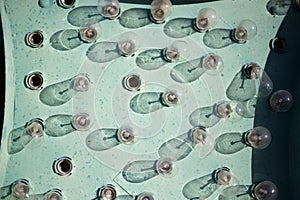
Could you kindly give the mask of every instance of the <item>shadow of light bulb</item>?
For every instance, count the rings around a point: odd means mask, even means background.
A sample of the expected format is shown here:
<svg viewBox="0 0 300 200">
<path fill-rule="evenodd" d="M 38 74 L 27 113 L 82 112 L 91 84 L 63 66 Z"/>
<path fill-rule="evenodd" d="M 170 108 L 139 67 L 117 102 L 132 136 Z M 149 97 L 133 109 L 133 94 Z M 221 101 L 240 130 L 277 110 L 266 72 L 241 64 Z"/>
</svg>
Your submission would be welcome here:
<svg viewBox="0 0 300 200">
<path fill-rule="evenodd" d="M 159 147 L 158 154 L 162 157 L 168 157 L 172 159 L 174 161 L 178 161 L 183 159 L 187 157 L 192 151 L 193 150 L 197 152 L 200 158 L 203 158 L 209 154 L 213 148 L 213 141 L 210 136 L 206 132 L 206 130 L 200 127 L 196 127 L 183 134 L 171 139 L 164 143 Z"/>
<path fill-rule="evenodd" d="M 68 134 L 74 131 L 75 131 L 75 129 L 72 125 L 71 121 L 72 119 L 72 115 L 60 114 L 56 114 L 58 115 L 53 115 L 49 117 L 45 120 L 45 132 L 48 136 L 55 137 L 60 137 Z"/>
<path fill-rule="evenodd" d="M 290 92 L 289 92 L 285 90 L 279 90 L 275 92 L 274 92 L 271 96 L 269 100 L 269 105 L 272 111 L 279 112 L 285 112 L 289 111 L 292 107 L 294 102 L 293 97 Z"/>
<path fill-rule="evenodd" d="M 189 119 L 190 124 L 194 126 L 201 126 L 206 128 L 211 127 L 215 125 L 222 119 L 227 119 L 234 110 L 231 107 L 229 102 L 227 101 L 222 101 L 211 106 L 203 107 L 201 107 L 195 110 L 190 114 Z"/>
<path fill-rule="evenodd" d="M 211 8 L 204 8 L 200 10 L 199 10 L 195 23 L 195 29 L 200 32 L 204 32 L 216 26 L 218 21 L 218 19 L 217 14 L 215 10 Z"/>
<path fill-rule="evenodd" d="M 99 42 L 93 45 L 88 49 L 87 53 L 87 57 L 92 61 L 98 63 L 102 63 L 109 62 L 121 57 L 127 57 L 134 56 L 134 53 L 138 50 L 139 46 L 139 39 L 138 35 L 132 32 L 126 32 L 122 34 L 116 39 L 118 42 L 105 41 Z"/>
<path fill-rule="evenodd" d="M 92 132 L 87 136 L 86 140 L 86 144 L 89 149 L 96 151 L 102 151 L 110 149 L 120 144 L 131 144 L 133 143 L 135 138 L 135 134 L 132 129 L 128 128 L 112 129 L 105 128 L 103 129 L 98 129 Z"/>
<path fill-rule="evenodd" d="M 8 139 L 8 143 L 7 148 L 8 154 L 13 154 L 17 153 L 21 151 L 30 143 L 33 143 L 29 146 L 33 148 L 39 146 L 42 144 L 44 135 L 44 121 L 38 118 L 36 118 L 29 121 L 24 125 L 12 130 L 9 134 Z"/>
<path fill-rule="evenodd" d="M 161 92 L 145 92 L 138 94 L 135 96 L 130 100 L 130 107 L 134 112 L 142 114 L 147 114 L 153 112 L 154 112 L 165 107 L 172 107 L 178 104 L 178 95 L 177 93 L 170 90 L 169 91 Z"/>
<path fill-rule="evenodd" d="M 271 80 L 267 74 L 258 64 L 254 63 L 250 63 L 243 66 L 240 72 L 237 73 L 233 79 L 228 87 L 227 86 L 226 94 L 229 99 L 238 101 L 242 102 L 251 99 L 256 95 L 258 96 L 256 97 L 263 97 L 267 96 L 272 92 L 273 88 L 273 84 Z"/>
<path fill-rule="evenodd" d="M 209 197 L 214 193 L 215 193 L 218 188 L 223 187 L 227 187 L 233 184 L 234 180 L 234 179 L 230 171 L 227 167 L 222 167 L 215 170 L 211 173 L 201 177 L 192 180 L 185 184 L 182 191 L 185 198 L 190 199 L 205 199 Z"/>
<path fill-rule="evenodd" d="M 246 19 L 241 21 L 240 21 L 236 28 L 234 29 L 213 29 L 205 33 L 203 37 L 203 41 L 206 46 L 215 49 L 220 49 L 226 47 L 235 43 L 239 44 L 243 44 L 247 42 L 249 40 L 256 36 L 257 32 L 257 28 L 256 24 L 252 20 Z"/>
<path fill-rule="evenodd" d="M 289 9 L 291 4 L 291 0 L 269 0 L 266 6 L 267 11 L 272 15 L 286 15 Z"/>
<path fill-rule="evenodd" d="M 119 21 L 120 25 L 126 28 L 135 29 L 146 26 L 153 23 L 149 16 L 150 10 L 151 9 L 139 8 L 131 8 L 129 9 L 124 11 L 119 18 Z"/>
<path fill-rule="evenodd" d="M 57 106 L 62 105 L 66 103 L 71 100 L 73 96 L 79 93 L 87 92 L 89 89 L 91 84 L 89 79 L 87 75 L 83 74 L 80 74 L 76 76 L 70 79 L 69 79 L 53 84 L 46 87 L 42 90 L 39 97 L 40 97 L 41 102 L 49 106 Z"/>
<path fill-rule="evenodd" d="M 50 41 L 51 46 L 56 50 L 65 51 L 71 50 L 78 47 L 84 43 L 92 43 L 94 42 L 100 37 L 101 33 L 101 27 L 100 23 L 96 23 L 95 21 L 89 20 L 90 21 L 85 21 L 81 24 L 79 29 L 66 29 L 56 32 L 51 36 Z"/>
<path fill-rule="evenodd" d="M 189 49 L 190 51 L 189 45 L 184 41 L 180 40 L 176 40 L 169 46 L 163 49 L 149 49 L 144 51 L 137 55 L 136 60 L 136 65 L 145 70 L 153 70 L 158 69 L 167 64 L 168 63 L 175 63 L 183 60 L 188 58 L 190 54 Z"/>
<path fill-rule="evenodd" d="M 93 23 L 98 23 L 106 19 L 106 18 L 99 13 L 97 6 L 80 6 L 73 9 L 69 12 L 67 16 L 67 20 L 70 24 L 78 27 L 83 26 L 81 25 L 87 22 L 85 21 L 95 22 Z"/>
<path fill-rule="evenodd" d="M 257 101 L 257 97 L 253 97 L 253 98 L 243 102 L 239 102 L 243 105 L 238 109 L 236 110 L 238 115 L 239 115 L 244 118 L 254 118 L 255 114 L 256 107 Z"/>
<path fill-rule="evenodd" d="M 250 185 L 235 185 L 224 189 L 219 196 L 218 200 L 247 200 L 251 199 L 264 200 L 276 200 L 278 196 L 278 190 L 276 186 L 273 182 L 269 181 L 264 181 Z"/>
<path fill-rule="evenodd" d="M 222 71 L 224 67 L 224 64 L 222 58 L 218 55 L 210 53 L 204 56 L 199 59 L 196 59 L 181 63 L 174 66 L 170 73 L 171 78 L 175 81 L 181 83 L 189 83 L 194 81 L 198 79 L 205 73 L 209 74 L 210 75 L 215 75 Z"/>
<path fill-rule="evenodd" d="M 110 19 L 115 19 L 119 17 L 121 10 L 120 11 L 119 1 L 117 0 L 99 0 L 98 3 L 98 7 L 97 7 L 100 14 L 104 17 Z"/>
<path fill-rule="evenodd" d="M 172 19 L 165 24 L 164 29 L 165 34 L 173 38 L 181 38 L 189 36 L 197 32 L 203 33 L 212 28 L 216 26 L 218 19 L 217 15 L 215 10 L 211 8 L 204 8 L 200 10 L 199 10 L 198 14 L 196 18 L 178 18 Z"/>
<path fill-rule="evenodd" d="M 220 153 L 223 154 L 232 154 L 240 151 L 248 146 L 257 149 L 263 149 L 270 145 L 271 139 L 271 133 L 266 128 L 262 127 L 259 126 L 252 129 L 243 133 L 237 132 L 232 132 L 223 134 L 217 138 L 216 137 L 215 144 L 215 150 Z"/>
<path fill-rule="evenodd" d="M 176 171 L 176 168 L 173 161 L 169 158 L 161 158 L 157 160 L 140 160 L 129 163 L 124 167 L 122 174 L 124 179 L 129 182 L 134 183 L 140 183 L 148 180 L 158 175 L 160 175 L 164 177 L 169 177 L 174 175 Z"/>
<path fill-rule="evenodd" d="M 151 4 L 151 9 L 150 11 L 151 15 L 150 15 L 153 22 L 159 24 L 164 23 L 165 19 L 171 14 L 172 4 L 170 0 L 153 0 Z"/>
</svg>

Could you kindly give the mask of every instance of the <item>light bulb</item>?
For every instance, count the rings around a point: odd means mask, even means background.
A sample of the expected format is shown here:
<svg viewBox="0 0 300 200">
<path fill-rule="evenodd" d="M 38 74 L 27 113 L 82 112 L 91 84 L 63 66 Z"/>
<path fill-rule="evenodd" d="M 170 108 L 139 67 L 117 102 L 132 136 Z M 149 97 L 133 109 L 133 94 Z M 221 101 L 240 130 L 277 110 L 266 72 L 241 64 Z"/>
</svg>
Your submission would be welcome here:
<svg viewBox="0 0 300 200">
<path fill-rule="evenodd" d="M 278 191 L 277 187 L 273 182 L 269 181 L 264 181 L 252 186 L 252 193 L 253 197 L 257 199 L 258 200 L 276 200 L 278 196 Z"/>
<path fill-rule="evenodd" d="M 175 106 L 178 102 L 179 101 L 177 93 L 172 91 L 168 91 L 164 92 L 145 92 L 138 94 L 131 99 L 130 102 L 130 107 L 134 112 L 142 114 L 146 114 L 157 111 L 158 110 L 164 107 L 171 107 Z"/>
<path fill-rule="evenodd" d="M 231 108 L 230 103 L 226 101 L 222 101 L 211 106 L 203 107 L 197 109 L 192 112 L 189 117 L 189 120 L 192 126 L 201 126 L 207 128 L 207 127 L 211 127 L 218 123 L 221 119 L 227 119 L 234 110 Z"/>
<path fill-rule="evenodd" d="M 258 64 L 254 63 L 250 63 L 243 66 L 240 72 L 237 73 L 228 87 L 226 91 L 226 94 L 229 99 L 239 101 L 241 102 L 246 101 L 252 98 L 256 95 L 259 97 L 263 97 L 267 96 L 272 92 L 273 88 L 273 84 L 271 80 L 267 74 Z"/>
<path fill-rule="evenodd" d="M 98 5 L 98 10 L 102 16 L 103 16 L 110 19 L 114 19 L 118 18 L 120 14 L 120 10 L 119 1 L 117 0 L 99 0 Z"/>
<path fill-rule="evenodd" d="M 7 149 L 9 154 L 13 154 L 17 153 L 21 151 L 31 142 L 30 147 L 33 148 L 41 145 L 43 141 L 44 133 L 44 124 L 43 120 L 38 118 L 34 118 L 26 123 L 24 127 L 24 125 L 14 129 L 9 133 L 8 140 L 8 144 Z"/>
<path fill-rule="evenodd" d="M 56 189 L 52 189 L 42 194 L 36 194 L 34 195 L 34 199 L 50 200 L 63 200 L 63 197 L 61 193 L 62 191 L 60 189 L 54 188 Z"/>
<path fill-rule="evenodd" d="M 90 81 L 87 75 L 83 74 L 78 74 L 80 75 L 75 76 L 72 81 L 70 86 L 74 91 L 79 92 L 84 92 L 88 91 L 88 90 L 90 86 Z"/>
<path fill-rule="evenodd" d="M 217 15 L 215 10 L 211 8 L 204 8 L 200 10 L 199 10 L 195 23 L 195 27 L 197 31 L 202 32 L 204 32 L 216 26 L 218 19 Z"/>
<path fill-rule="evenodd" d="M 235 185 L 224 189 L 219 196 L 218 200 L 247 200 L 251 199 L 262 200 L 276 200 L 278 196 L 278 191 L 277 187 L 273 182 L 269 181 L 263 181 L 256 184 L 248 185 Z"/>
<path fill-rule="evenodd" d="M 176 62 L 180 59 L 187 59 L 189 55 L 189 50 L 187 42 L 186 42 L 182 40 L 178 40 L 176 41 L 175 41 L 169 46 L 163 50 L 163 57 L 166 61 L 171 62 Z"/>
<path fill-rule="evenodd" d="M 271 135 L 269 131 L 266 128 L 258 126 L 250 130 L 243 133 L 237 132 L 233 132 L 225 133 L 216 138 L 215 143 L 215 150 L 220 153 L 223 154 L 232 154 L 240 151 L 248 146 L 249 148 L 249 146 L 256 149 L 263 149 L 267 147 L 270 144 L 271 140 Z"/>
<path fill-rule="evenodd" d="M 245 139 L 246 144 L 254 148 L 259 149 L 263 149 L 267 147 L 268 147 L 271 142 L 271 134 L 269 130 L 263 127 L 259 126 L 258 126 L 246 132 L 244 136 L 244 141 Z"/>
<path fill-rule="evenodd" d="M 151 8 L 150 13 L 151 13 L 151 17 L 154 22 L 159 24 L 164 23 L 165 20 L 171 13 L 172 4 L 170 0 L 153 0 L 151 4 Z"/>
<path fill-rule="evenodd" d="M 157 199 L 152 193 L 146 192 L 144 192 L 140 194 L 136 197 L 136 200 L 157 200 Z"/>
<path fill-rule="evenodd" d="M 257 28 L 256 23 L 251 20 L 247 19 L 240 21 L 236 28 L 236 29 L 233 30 L 233 33 L 232 38 L 235 42 L 240 43 L 244 43 L 249 40 L 256 36 L 257 32 Z"/>
<path fill-rule="evenodd" d="M 12 189 L 12 196 L 17 199 L 26 199 L 30 197 L 29 191 L 30 193 L 30 189 L 28 181 L 20 180 L 13 184 Z"/>
<path fill-rule="evenodd" d="M 48 86 L 43 89 L 40 94 L 40 98 L 41 102 L 49 106 L 58 106 L 66 103 L 72 99 L 75 94 L 79 93 L 86 92 L 89 90 L 91 83 L 87 75 L 85 74 L 80 74 L 74 77 Z"/>
<path fill-rule="evenodd" d="M 193 149 L 199 153 L 199 158 L 203 158 L 210 153 L 213 148 L 213 143 L 206 132 L 204 128 L 200 127 L 191 128 L 188 132 L 171 139 L 164 143 L 159 147 L 158 153 L 163 159 L 163 157 L 167 157 L 173 160 L 173 161 L 177 161 L 181 160 L 185 158 L 191 153 Z"/>
<path fill-rule="evenodd" d="M 222 59 L 219 55 L 211 53 L 209 54 L 208 54 L 201 59 L 203 68 L 207 69 L 206 70 L 206 73 L 212 75 L 217 74 L 222 71 L 223 71 L 224 67 L 224 63 Z"/>
<path fill-rule="evenodd" d="M 174 173 L 175 164 L 173 160 L 167 157 L 165 158 L 160 158 L 156 163 L 156 168 L 157 172 L 161 175 L 170 175 Z"/>
<path fill-rule="evenodd" d="M 89 22 L 85 22 L 80 28 L 79 31 L 80 39 L 85 42 L 87 43 L 91 43 L 94 42 L 100 37 L 101 33 L 101 28 L 100 23 L 96 23 L 93 21 Z"/>
<path fill-rule="evenodd" d="M 134 131 L 130 128 L 125 127 L 127 128 L 114 129 L 106 128 L 98 129 L 90 133 L 89 134 L 86 139 L 86 144 L 89 149 L 96 151 L 102 151 L 110 149 L 120 144 L 131 144 L 133 141 L 134 143 L 135 135 Z"/>
<path fill-rule="evenodd" d="M 128 32 L 123 34 L 122 34 L 118 40 L 118 49 L 121 56 L 125 56 L 125 57 L 129 56 L 133 56 L 135 52 L 136 52 L 139 47 L 139 40 L 138 35 L 132 32 Z"/>
<path fill-rule="evenodd" d="M 232 175 L 227 167 L 222 167 L 215 170 L 210 174 L 192 180 L 185 184 L 182 191 L 183 191 L 183 195 L 188 199 L 205 199 L 211 196 L 216 190 L 222 186 L 226 186 L 230 185 L 233 180 Z"/>
<path fill-rule="evenodd" d="M 275 92 L 271 95 L 271 96 L 269 100 L 269 104 L 272 110 L 276 112 L 286 112 L 290 110 L 293 105 L 294 102 L 293 97 L 290 92 L 289 92 L 285 90 L 279 90 Z"/>
<path fill-rule="evenodd" d="M 73 114 L 71 122 L 73 127 L 77 130 L 80 131 L 85 131 L 90 129 L 92 123 L 90 115 L 86 113 L 79 113 L 74 115 Z"/>
<path fill-rule="evenodd" d="M 117 193 L 114 186 L 109 184 L 99 189 L 99 194 L 97 194 L 97 197 L 102 200 L 114 200 L 116 198 L 117 194 Z"/>
</svg>

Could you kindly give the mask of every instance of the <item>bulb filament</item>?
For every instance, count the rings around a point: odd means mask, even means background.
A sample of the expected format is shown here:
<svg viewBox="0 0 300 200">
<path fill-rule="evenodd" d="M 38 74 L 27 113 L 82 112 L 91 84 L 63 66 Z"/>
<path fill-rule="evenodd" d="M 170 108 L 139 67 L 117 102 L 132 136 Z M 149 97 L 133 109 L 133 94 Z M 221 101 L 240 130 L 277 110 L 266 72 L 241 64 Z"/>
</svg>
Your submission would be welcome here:
<svg viewBox="0 0 300 200">
<path fill-rule="evenodd" d="M 68 91 L 70 89 L 66 89 L 64 90 L 59 92 L 60 96 L 61 95 Z"/>
</svg>

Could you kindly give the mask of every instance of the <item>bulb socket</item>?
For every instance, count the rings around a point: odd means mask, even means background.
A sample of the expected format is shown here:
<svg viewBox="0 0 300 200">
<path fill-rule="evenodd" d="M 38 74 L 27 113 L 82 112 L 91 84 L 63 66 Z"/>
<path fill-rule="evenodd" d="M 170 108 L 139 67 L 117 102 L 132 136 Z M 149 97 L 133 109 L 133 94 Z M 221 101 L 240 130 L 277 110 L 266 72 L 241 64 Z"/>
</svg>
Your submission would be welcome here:
<svg viewBox="0 0 300 200">
<path fill-rule="evenodd" d="M 28 46 L 34 48 L 39 48 L 43 46 L 44 37 L 42 31 L 36 30 L 38 31 L 29 32 L 31 33 L 26 34 L 25 38 L 25 42 L 27 45 Z"/>
<path fill-rule="evenodd" d="M 113 200 L 115 199 L 117 194 L 115 189 L 113 185 L 109 184 L 105 186 L 104 186 L 98 190 L 97 197 L 97 198 L 105 200 Z"/>
<path fill-rule="evenodd" d="M 221 167 L 213 171 L 212 176 L 213 179 L 215 183 L 216 183 L 223 185 L 222 182 L 223 184 L 223 181 L 219 179 L 219 174 L 223 172 L 221 171 L 230 172 L 230 169 L 227 167 Z"/>
<path fill-rule="evenodd" d="M 13 184 L 12 182 L 11 189 L 11 194 L 14 198 L 19 199 L 25 199 L 29 198 L 30 189 L 29 185 L 29 181 L 25 179 L 18 179 L 20 180 L 16 180 Z"/>
<path fill-rule="evenodd" d="M 146 193 L 142 193 L 135 198 L 135 200 L 155 200 L 156 199 L 153 195 L 153 194 L 145 192 Z"/>
<path fill-rule="evenodd" d="M 34 138 L 39 138 L 43 136 L 44 134 L 44 123 L 42 119 L 38 118 L 35 118 L 31 120 L 25 124 L 25 128 L 28 135 L 32 136 Z"/>
<path fill-rule="evenodd" d="M 247 42 L 247 40 L 245 39 L 238 39 L 237 34 L 244 34 L 244 32 L 242 31 L 238 31 L 237 29 L 233 29 L 230 33 L 230 39 L 235 42 L 239 44 L 243 44 Z"/>
<path fill-rule="evenodd" d="M 53 172 L 57 174 L 57 175 L 64 176 L 70 176 L 72 173 L 72 171 L 74 168 L 72 161 L 73 160 L 69 157 L 65 156 L 65 157 L 58 158 L 58 159 L 54 161 L 52 166 L 53 170 Z"/>
<path fill-rule="evenodd" d="M 138 91 L 140 90 L 141 82 L 140 76 L 139 76 L 135 74 L 130 74 L 132 75 L 125 76 L 122 81 L 122 84 L 123 88 L 129 91 Z"/>
<path fill-rule="evenodd" d="M 25 76 L 24 81 L 25 87 L 31 90 L 41 90 L 43 87 L 44 80 L 43 76 L 41 72 L 32 72 Z"/>
<path fill-rule="evenodd" d="M 68 9 L 73 8 L 75 6 L 76 0 L 57 0 L 58 5 L 63 8 Z"/>
<path fill-rule="evenodd" d="M 285 39 L 280 37 L 276 37 L 270 41 L 269 45 L 271 50 L 275 52 L 276 53 L 281 54 L 285 52 L 286 51 L 286 47 L 287 45 Z"/>
</svg>

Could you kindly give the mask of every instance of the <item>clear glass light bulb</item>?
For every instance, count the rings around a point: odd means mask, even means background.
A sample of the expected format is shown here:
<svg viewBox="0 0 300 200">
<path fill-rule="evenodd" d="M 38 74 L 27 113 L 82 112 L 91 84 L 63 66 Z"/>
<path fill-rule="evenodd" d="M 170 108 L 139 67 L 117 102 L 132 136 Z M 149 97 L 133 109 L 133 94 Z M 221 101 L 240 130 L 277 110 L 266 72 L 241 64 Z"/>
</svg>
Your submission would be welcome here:
<svg viewBox="0 0 300 200">
<path fill-rule="evenodd" d="M 219 196 L 218 200 L 247 200 L 251 199 L 262 200 L 276 200 L 278 196 L 278 191 L 277 187 L 273 182 L 269 181 L 263 181 L 261 182 L 256 184 L 248 185 L 235 185 L 224 189 Z"/>
<path fill-rule="evenodd" d="M 269 104 L 272 110 L 276 112 L 286 112 L 290 110 L 293 105 L 294 102 L 293 97 L 290 92 L 289 92 L 285 90 L 279 90 L 275 92 L 271 95 L 271 96 L 269 100 Z"/>
<path fill-rule="evenodd" d="M 257 27 L 255 22 L 251 20 L 247 19 L 240 21 L 235 30 L 233 30 L 233 36 L 232 36 L 234 41 L 238 43 L 244 43 L 249 40 L 256 36 L 257 32 Z"/>
<path fill-rule="evenodd" d="M 91 122 L 92 123 L 90 115 L 86 113 L 79 113 L 72 116 L 72 120 L 71 121 L 72 125 L 76 130 L 83 131 L 89 130 L 91 126 Z"/>
<path fill-rule="evenodd" d="M 200 10 L 199 10 L 195 23 L 195 28 L 200 32 L 204 32 L 216 26 L 218 21 L 218 19 L 217 14 L 215 10 L 211 8 L 204 8 Z"/>
<path fill-rule="evenodd" d="M 189 56 L 189 48 L 187 42 L 186 42 L 182 40 L 178 40 L 176 41 L 175 41 L 168 47 L 163 50 L 163 56 L 166 61 L 171 62 L 176 62 L 180 59 L 187 59 Z"/>
<path fill-rule="evenodd" d="M 170 0 L 153 0 L 151 4 L 151 8 L 150 13 L 151 13 L 151 17 L 154 22 L 159 24 L 164 23 L 164 21 L 171 13 L 172 4 Z"/>
<path fill-rule="evenodd" d="M 219 55 L 211 53 L 203 57 L 202 57 L 201 61 L 202 63 L 202 67 L 206 69 L 206 73 L 212 75 L 217 74 L 222 71 L 223 71 L 224 67 L 224 63 L 222 59 Z"/>
<path fill-rule="evenodd" d="M 269 130 L 264 127 L 258 126 L 246 132 L 244 136 L 244 141 L 245 139 L 246 144 L 254 148 L 259 149 L 263 149 L 267 147 L 268 147 L 271 142 L 271 134 Z"/>
<path fill-rule="evenodd" d="M 12 196 L 16 198 L 17 199 L 26 199 L 30 197 L 29 191 L 30 193 L 30 188 L 28 184 L 28 182 L 25 182 L 21 180 L 21 181 L 16 182 L 12 187 Z"/>
<path fill-rule="evenodd" d="M 139 47 L 139 40 L 138 35 L 132 32 L 129 32 L 122 34 L 118 40 L 118 48 L 120 55 L 127 57 L 128 56 L 133 56 L 135 52 L 136 52 Z"/>
<path fill-rule="evenodd" d="M 222 167 L 220 168 L 213 171 L 215 172 L 206 175 L 199 178 L 194 179 L 185 184 L 182 191 L 184 196 L 188 199 L 205 199 L 209 197 L 219 188 L 223 186 L 227 186 L 231 184 L 233 178 L 232 175 L 227 167 Z"/>
<path fill-rule="evenodd" d="M 119 1 L 117 0 L 99 0 L 98 5 L 98 10 L 102 16 L 103 16 L 110 19 L 114 19 L 118 18 L 120 14 L 120 10 Z"/>
<path fill-rule="evenodd" d="M 278 189 L 276 185 L 273 182 L 269 181 L 264 181 L 252 186 L 252 193 L 253 197 L 257 199 L 258 200 L 276 200 L 278 196 Z"/>
<path fill-rule="evenodd" d="M 96 23 L 93 21 L 89 22 L 86 22 L 82 25 L 81 26 L 79 30 L 79 35 L 81 40 L 87 43 L 91 43 L 94 42 L 100 37 L 102 29 L 101 31 L 101 28 L 100 23 Z"/>
<path fill-rule="evenodd" d="M 84 92 L 88 91 L 90 85 L 90 81 L 88 77 L 86 76 L 88 75 L 80 74 L 76 76 L 75 76 L 72 81 L 71 83 L 71 87 L 74 91 L 79 92 Z"/>
<path fill-rule="evenodd" d="M 264 97 L 269 95 L 273 90 L 273 83 L 267 74 L 258 64 L 254 63 L 250 63 L 243 66 L 240 72 L 237 73 L 228 87 L 226 91 L 226 94 L 229 99 L 238 101 L 243 102 L 248 100 L 252 98 L 256 95 L 259 97 Z"/>
<path fill-rule="evenodd" d="M 174 172 L 175 164 L 173 160 L 169 158 L 161 158 L 157 161 L 156 165 L 156 169 L 159 174 L 164 175 L 172 175 Z"/>
</svg>

